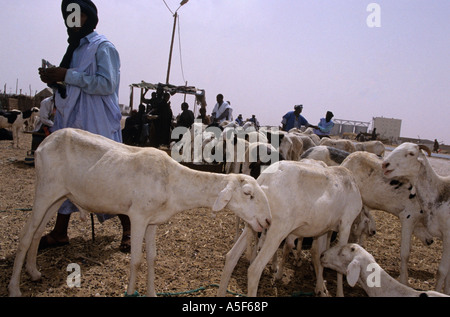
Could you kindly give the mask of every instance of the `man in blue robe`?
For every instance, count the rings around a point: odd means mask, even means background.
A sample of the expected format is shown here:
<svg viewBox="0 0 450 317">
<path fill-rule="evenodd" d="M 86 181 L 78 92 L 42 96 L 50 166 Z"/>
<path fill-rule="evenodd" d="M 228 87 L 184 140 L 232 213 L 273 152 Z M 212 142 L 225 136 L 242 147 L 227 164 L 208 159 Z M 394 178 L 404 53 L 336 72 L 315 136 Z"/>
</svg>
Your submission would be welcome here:
<svg viewBox="0 0 450 317">
<path fill-rule="evenodd" d="M 63 17 L 67 28 L 69 46 L 59 67 L 39 69 L 41 80 L 55 89 L 55 105 L 56 109 L 55 120 L 52 132 L 63 128 L 78 128 L 107 137 L 118 142 L 122 142 L 121 128 L 120 124 L 121 118 L 118 95 L 120 78 L 120 60 L 119 55 L 114 45 L 103 36 L 94 31 L 98 22 L 97 8 L 91 0 L 63 0 L 61 8 Z M 55 226 L 51 233 L 41 238 L 40 249 L 68 244 L 68 239 L 67 231 L 71 213 L 78 211 L 77 207 L 67 199 L 59 209 Z M 120 249 L 125 252 L 129 252 L 130 244 L 130 222 L 127 215 L 119 215 L 123 229 L 122 241 Z M 78 4 L 81 10 L 79 27 L 68 25 L 68 18 L 74 11 L 67 8 L 71 4 Z M 100 221 L 108 219 L 103 215 L 97 215 Z"/>
<path fill-rule="evenodd" d="M 305 117 L 304 118 L 301 114 L 303 107 L 303 105 L 295 105 L 294 107 L 294 111 L 291 111 L 285 114 L 282 118 L 282 130 L 287 132 L 292 129 L 295 128 L 300 129 L 302 125 L 306 127 L 310 127 L 317 128 L 319 127 L 309 124 Z"/>
</svg>

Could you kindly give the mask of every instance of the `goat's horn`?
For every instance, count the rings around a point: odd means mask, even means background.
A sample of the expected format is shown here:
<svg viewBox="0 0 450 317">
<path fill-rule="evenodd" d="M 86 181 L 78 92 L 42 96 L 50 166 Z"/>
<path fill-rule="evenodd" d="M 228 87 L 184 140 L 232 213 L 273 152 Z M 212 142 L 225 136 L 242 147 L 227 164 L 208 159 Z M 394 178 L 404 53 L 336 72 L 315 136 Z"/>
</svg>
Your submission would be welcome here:
<svg viewBox="0 0 450 317">
<path fill-rule="evenodd" d="M 428 153 L 428 156 L 431 157 L 431 150 L 426 146 L 421 144 L 417 145 L 419 146 L 419 149 L 423 150 Z"/>
</svg>

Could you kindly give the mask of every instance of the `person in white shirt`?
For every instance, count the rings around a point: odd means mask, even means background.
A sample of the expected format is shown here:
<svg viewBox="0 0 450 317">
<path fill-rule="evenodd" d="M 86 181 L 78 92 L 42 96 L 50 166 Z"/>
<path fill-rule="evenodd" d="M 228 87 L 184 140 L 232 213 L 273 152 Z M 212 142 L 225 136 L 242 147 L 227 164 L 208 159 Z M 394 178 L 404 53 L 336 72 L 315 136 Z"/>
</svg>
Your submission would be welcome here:
<svg viewBox="0 0 450 317">
<path fill-rule="evenodd" d="M 48 128 L 49 132 L 49 133 L 46 132 L 47 136 L 51 131 L 52 133 L 51 128 L 52 128 L 54 124 L 55 106 L 54 99 L 54 95 L 52 96 L 44 99 L 40 104 L 39 120 L 37 121 L 34 132 L 38 132 L 42 129 L 47 130 Z"/>
<path fill-rule="evenodd" d="M 38 147 L 41 142 L 52 132 L 51 129 L 54 124 L 55 106 L 54 99 L 54 95 L 44 99 L 40 104 L 39 119 L 36 124 L 32 138 L 31 151 L 27 152 L 27 157 L 25 160 L 27 164 L 32 165 L 34 164 L 34 152 Z"/>
<path fill-rule="evenodd" d="M 219 123 L 219 124 L 227 120 L 232 122 L 232 109 L 228 102 L 225 102 L 222 94 L 218 94 L 216 98 L 217 102 L 215 106 L 211 115 L 211 120 L 215 123 Z"/>
</svg>

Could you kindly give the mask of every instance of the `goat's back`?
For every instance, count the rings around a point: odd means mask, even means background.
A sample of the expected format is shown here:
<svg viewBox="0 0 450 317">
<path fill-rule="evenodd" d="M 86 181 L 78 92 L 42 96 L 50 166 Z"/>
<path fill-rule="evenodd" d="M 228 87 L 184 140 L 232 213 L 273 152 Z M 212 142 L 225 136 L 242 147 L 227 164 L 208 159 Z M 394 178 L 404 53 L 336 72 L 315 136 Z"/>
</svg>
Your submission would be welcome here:
<svg viewBox="0 0 450 317">
<path fill-rule="evenodd" d="M 36 152 L 36 164 L 37 186 L 51 186 L 49 184 L 55 183 L 66 188 L 68 192 L 81 195 L 86 195 L 91 191 L 97 196 L 112 197 L 116 195 L 124 196 L 133 195 L 146 195 L 159 188 L 167 188 L 168 176 L 168 171 L 175 169 L 179 165 L 164 152 L 153 148 L 140 148 L 125 145 L 96 134 L 76 129 L 68 128 L 54 132 L 43 141 Z"/>
<path fill-rule="evenodd" d="M 362 206 L 359 190 L 350 171 L 342 167 L 326 167 L 318 162 L 314 163 L 306 162 L 282 161 L 272 165 L 262 173 L 258 180 L 269 201 L 274 219 L 279 217 L 292 219 L 293 228 L 303 227 L 310 231 L 303 231 L 303 236 L 316 236 L 322 233 L 313 230 L 335 227 L 336 223 L 345 218 L 344 214 L 348 213 L 348 217 L 352 219 L 350 224 L 360 211 Z"/>
</svg>

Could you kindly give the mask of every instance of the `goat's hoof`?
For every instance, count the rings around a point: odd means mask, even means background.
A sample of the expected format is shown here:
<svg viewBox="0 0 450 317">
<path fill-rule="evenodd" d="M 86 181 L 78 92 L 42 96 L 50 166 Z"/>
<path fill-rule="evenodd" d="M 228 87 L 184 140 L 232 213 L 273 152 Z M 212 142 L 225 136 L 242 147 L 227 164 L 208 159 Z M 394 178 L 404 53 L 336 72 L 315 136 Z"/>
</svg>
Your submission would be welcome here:
<svg viewBox="0 0 450 317">
<path fill-rule="evenodd" d="M 283 276 L 283 273 L 279 271 L 276 271 L 275 275 L 274 276 L 275 281 L 277 281 L 277 282 L 281 280 Z"/>
<path fill-rule="evenodd" d="M 323 297 L 329 297 L 329 295 L 328 291 L 326 287 L 325 287 L 322 289 L 316 290 L 315 292 L 316 296 Z"/>
<path fill-rule="evenodd" d="M 38 268 L 32 267 L 27 267 L 26 270 L 29 275 L 30 276 L 32 281 L 37 281 L 41 279 L 42 275 L 37 269 Z"/>
<path fill-rule="evenodd" d="M 39 271 L 34 271 L 31 273 L 30 271 L 29 273 L 32 281 L 39 281 L 41 279 L 42 275 Z"/>
<path fill-rule="evenodd" d="M 21 297 L 22 295 L 22 293 L 21 293 L 19 288 L 17 287 L 11 287 L 10 285 L 9 290 L 9 296 L 12 297 Z"/>
</svg>

